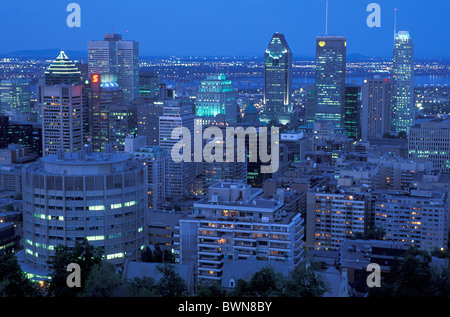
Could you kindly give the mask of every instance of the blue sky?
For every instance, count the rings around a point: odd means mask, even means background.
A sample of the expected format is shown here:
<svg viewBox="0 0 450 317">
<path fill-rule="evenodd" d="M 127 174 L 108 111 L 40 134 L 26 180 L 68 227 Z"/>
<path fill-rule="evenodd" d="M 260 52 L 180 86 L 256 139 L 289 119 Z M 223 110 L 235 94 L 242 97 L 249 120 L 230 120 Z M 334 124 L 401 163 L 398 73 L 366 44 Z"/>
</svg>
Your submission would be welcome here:
<svg viewBox="0 0 450 317">
<path fill-rule="evenodd" d="M 136 0 L 24 0 L 18 1 L 0 0 L 0 28 L 3 39 L 0 54 L 20 50 L 40 50 L 45 49 L 86 50 L 88 40 L 102 39 L 104 33 L 114 31 L 123 34 L 126 38 L 140 41 L 141 55 L 209 56 L 214 55 L 262 55 L 274 32 L 284 33 L 294 55 L 298 57 L 313 57 L 315 53 L 315 36 L 325 34 L 325 0 Z M 450 10 L 450 0 L 329 0 L 328 34 L 347 36 L 348 54 L 391 57 L 392 53 L 394 8 L 398 9 L 397 30 L 409 30 L 413 37 L 416 57 L 435 57 L 450 58 L 450 23 L 448 17 Z M 69 28 L 66 24 L 66 7 L 71 1 L 81 5 L 81 28 Z M 381 28 L 369 28 L 366 24 L 366 7 L 371 1 L 381 5 Z"/>
</svg>

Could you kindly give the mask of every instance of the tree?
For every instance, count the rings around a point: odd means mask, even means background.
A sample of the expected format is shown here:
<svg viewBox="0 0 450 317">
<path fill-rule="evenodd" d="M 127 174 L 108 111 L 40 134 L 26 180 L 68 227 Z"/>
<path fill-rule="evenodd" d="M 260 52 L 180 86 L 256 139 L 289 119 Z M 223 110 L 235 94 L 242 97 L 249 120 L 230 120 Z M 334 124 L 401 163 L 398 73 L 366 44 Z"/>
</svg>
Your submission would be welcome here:
<svg viewBox="0 0 450 317">
<path fill-rule="evenodd" d="M 4 254 L 0 256 L 0 297 L 28 297 L 41 296 L 43 295 L 37 283 L 32 281 L 28 279 L 19 264 L 17 258 L 14 254 Z"/>
<path fill-rule="evenodd" d="M 156 281 L 155 288 L 159 296 L 166 297 L 178 297 L 185 296 L 188 290 L 186 283 L 182 277 L 175 271 L 175 267 L 171 264 L 165 263 L 157 267 L 159 272 L 163 275 L 160 280 Z"/>
<path fill-rule="evenodd" d="M 225 291 L 222 289 L 220 284 L 216 283 L 209 284 L 207 285 L 203 283 L 199 283 L 201 284 L 197 285 L 198 289 L 196 296 L 201 297 L 208 298 L 215 297 L 225 297 L 226 295 Z"/>
<path fill-rule="evenodd" d="M 88 297 L 113 297 L 120 293 L 120 289 L 119 288 L 121 284 L 121 276 L 117 273 L 113 264 L 104 261 L 94 265 L 86 280 L 85 286 L 81 296 Z"/>
<path fill-rule="evenodd" d="M 240 279 L 237 281 L 233 296 L 238 297 L 244 297 L 248 296 L 255 297 L 271 297 L 282 296 L 283 292 L 284 285 L 284 278 L 282 274 L 275 272 L 272 266 L 268 266 L 263 268 L 257 272 L 251 277 L 250 281 L 247 281 Z"/>
<path fill-rule="evenodd" d="M 305 264 L 301 264 L 296 266 L 294 270 L 290 275 L 290 277 L 287 281 L 286 286 L 285 296 L 290 297 L 321 297 L 329 290 L 329 286 L 327 281 L 318 271 L 314 271 L 311 267 Z"/>
<path fill-rule="evenodd" d="M 135 277 L 135 278 L 127 282 L 127 296 L 130 297 L 154 297 L 158 296 L 158 294 L 155 288 L 155 281 L 153 278 L 149 277 L 145 277 L 141 278 Z"/>
<path fill-rule="evenodd" d="M 63 245 L 58 245 L 55 249 L 55 256 L 49 263 L 52 267 L 54 271 L 50 274 L 51 280 L 48 289 L 50 296 L 63 297 L 80 295 L 83 291 L 87 279 L 92 269 L 97 264 L 101 264 L 103 252 L 101 248 L 97 248 L 89 244 L 85 238 L 81 243 L 77 241 L 73 248 Z M 68 288 L 67 284 L 67 278 L 70 273 L 66 272 L 67 267 L 71 262 L 80 265 L 81 273 L 81 287 Z"/>
<path fill-rule="evenodd" d="M 158 263 L 162 263 L 163 261 L 163 253 L 159 245 L 157 244 L 156 244 L 153 251 L 153 262 Z"/>
<path fill-rule="evenodd" d="M 141 252 L 141 258 L 142 262 L 146 262 L 149 263 L 153 262 L 153 254 L 151 248 L 150 248 L 147 246 L 145 246 L 143 250 Z"/>
<path fill-rule="evenodd" d="M 433 271 L 430 266 L 431 258 L 427 251 L 411 247 L 408 250 L 403 258 L 396 261 L 392 267 L 389 275 L 383 281 L 380 288 L 375 288 L 369 289 L 369 295 L 375 297 L 427 297 L 434 296 L 437 290 L 434 284 L 440 279 L 438 277 Z"/>
</svg>

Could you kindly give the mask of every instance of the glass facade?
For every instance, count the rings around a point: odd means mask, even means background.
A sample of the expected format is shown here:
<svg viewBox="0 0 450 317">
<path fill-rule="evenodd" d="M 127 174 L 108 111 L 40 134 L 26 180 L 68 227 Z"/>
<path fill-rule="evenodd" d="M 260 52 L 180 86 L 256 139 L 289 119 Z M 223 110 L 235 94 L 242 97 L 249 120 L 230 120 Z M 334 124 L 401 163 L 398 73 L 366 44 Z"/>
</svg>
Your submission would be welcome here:
<svg viewBox="0 0 450 317">
<path fill-rule="evenodd" d="M 292 95 L 292 54 L 290 49 L 283 34 L 274 34 L 264 55 L 264 84 L 263 115 L 261 121 L 267 123 L 274 121 L 283 124 L 288 124 L 290 121 L 290 116 L 292 112 L 292 107 L 291 103 Z"/>
<path fill-rule="evenodd" d="M 316 73 L 315 78 L 316 88 L 316 106 L 315 121 L 330 121 L 337 127 L 343 127 L 345 104 L 345 84 L 346 62 L 346 37 L 337 36 L 316 37 Z"/>
<path fill-rule="evenodd" d="M 392 107 L 392 132 L 397 134 L 403 131 L 409 134 L 410 127 L 414 124 L 415 117 L 414 104 L 414 71 L 413 48 L 412 38 L 408 32 L 401 31 L 396 34 L 394 45 L 393 68 L 393 74 Z"/>
</svg>

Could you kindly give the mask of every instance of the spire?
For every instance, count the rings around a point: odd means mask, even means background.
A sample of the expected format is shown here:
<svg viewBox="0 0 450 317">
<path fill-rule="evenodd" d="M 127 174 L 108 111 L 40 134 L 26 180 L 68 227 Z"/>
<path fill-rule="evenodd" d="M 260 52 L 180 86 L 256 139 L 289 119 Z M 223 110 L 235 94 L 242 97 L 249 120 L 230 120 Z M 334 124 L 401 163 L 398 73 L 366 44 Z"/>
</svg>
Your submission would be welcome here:
<svg viewBox="0 0 450 317">
<path fill-rule="evenodd" d="M 60 51 L 60 53 L 56 59 L 57 60 L 69 60 L 68 56 L 66 55 L 64 51 Z"/>
</svg>

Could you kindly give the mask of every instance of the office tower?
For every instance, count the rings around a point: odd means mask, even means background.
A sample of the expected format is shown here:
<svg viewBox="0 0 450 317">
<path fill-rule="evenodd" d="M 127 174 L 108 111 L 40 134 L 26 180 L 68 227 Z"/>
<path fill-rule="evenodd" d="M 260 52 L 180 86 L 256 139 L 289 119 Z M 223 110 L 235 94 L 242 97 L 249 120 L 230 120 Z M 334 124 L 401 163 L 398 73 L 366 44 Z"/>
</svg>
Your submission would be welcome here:
<svg viewBox="0 0 450 317">
<path fill-rule="evenodd" d="M 190 132 L 190 144 L 192 157 L 190 162 L 181 161 L 180 163 L 174 161 L 171 156 L 168 166 L 168 177 L 166 180 L 168 183 L 168 189 L 167 196 L 174 198 L 181 198 L 192 193 L 193 186 L 193 182 L 195 175 L 195 163 L 193 162 L 194 146 L 194 122 L 195 116 L 192 112 L 193 108 L 191 104 L 186 104 L 181 100 L 172 100 L 164 102 L 163 115 L 159 117 L 159 146 L 171 153 L 172 149 L 183 137 L 186 141 L 185 145 L 188 146 L 189 136 L 184 135 L 178 139 L 172 139 L 172 133 L 175 128 L 180 127 L 187 128 Z"/>
<path fill-rule="evenodd" d="M 74 153 L 60 153 L 48 156 L 37 162 L 27 166 L 24 170 L 23 177 L 24 222 L 25 256 L 27 261 L 33 268 L 49 272 L 51 268 L 48 262 L 55 253 L 55 247 L 60 244 L 70 247 L 86 238 L 91 245 L 103 248 L 105 260 L 118 265 L 123 265 L 126 260 L 135 260 L 139 257 L 140 249 L 145 243 L 145 214 L 147 207 L 147 190 L 146 167 L 139 163 L 132 162 L 129 154 L 113 153 L 110 147 L 107 152 L 93 154 L 87 149 Z"/>
<path fill-rule="evenodd" d="M 300 132 L 301 133 L 282 133 L 280 139 L 280 145 L 285 145 L 288 158 L 288 162 L 292 163 L 293 162 L 300 162 L 305 160 L 305 155 L 309 148 L 309 139 L 304 133 Z"/>
<path fill-rule="evenodd" d="M 27 147 L 31 153 L 35 154 L 41 157 L 43 154 L 43 128 L 42 123 L 32 122 L 16 122 L 10 121 L 7 127 L 7 136 L 6 134 L 8 144 L 18 144 L 22 146 Z"/>
<path fill-rule="evenodd" d="M 4 115 L 0 114 L 0 149 L 6 148 L 8 146 L 9 142 L 8 134 L 9 122 L 9 117 Z"/>
<path fill-rule="evenodd" d="M 112 74 L 102 74 L 104 75 L 93 74 L 91 82 L 91 92 L 89 121 L 91 142 L 93 151 L 100 152 L 105 152 L 105 145 L 111 142 L 110 132 L 111 132 L 110 126 L 111 106 L 123 104 L 123 92 L 117 83 L 117 77 Z"/>
<path fill-rule="evenodd" d="M 383 190 L 387 190 L 408 191 L 417 173 L 420 173 L 433 168 L 432 162 L 426 161 L 419 162 L 400 158 L 397 156 L 388 157 L 384 156 L 377 157 L 369 156 L 366 161 L 377 164 L 379 167 L 379 188 Z"/>
<path fill-rule="evenodd" d="M 199 88 L 196 97 L 195 105 L 197 117 L 201 117 L 204 125 L 208 124 L 215 120 L 217 115 L 223 115 L 226 123 L 236 123 L 237 119 L 237 108 L 236 95 L 231 80 L 227 79 L 226 74 L 219 74 L 217 75 L 210 75 L 200 82 Z"/>
<path fill-rule="evenodd" d="M 275 33 L 272 38 L 264 54 L 264 92 L 262 117 L 261 121 L 267 123 L 272 121 L 284 124 L 290 123 L 292 111 L 292 94 L 293 90 L 292 85 L 292 66 L 293 60 L 292 53 L 283 34 Z"/>
<path fill-rule="evenodd" d="M 148 208 L 154 210 L 160 210 L 166 200 L 168 191 L 167 187 L 169 183 L 167 181 L 168 167 L 170 158 L 170 154 L 167 150 L 157 146 L 144 146 L 134 151 L 133 154 L 135 161 L 143 163 L 147 166 L 148 174 L 147 181 L 148 179 Z"/>
<path fill-rule="evenodd" d="M 299 212 L 288 210 L 283 197 L 276 199 L 264 199 L 262 190 L 239 182 L 228 181 L 218 183 L 210 187 L 208 196 L 194 203 L 193 213 L 180 219 L 180 263 L 185 264 L 194 264 L 197 268 L 198 280 L 205 282 L 221 282 L 223 271 L 223 266 L 226 261 L 239 260 L 253 257 L 257 260 L 276 261 L 282 261 L 290 271 L 303 260 L 303 246 L 304 222 Z"/>
<path fill-rule="evenodd" d="M 83 146 L 83 86 L 56 85 L 58 86 L 43 86 L 41 97 L 42 112 L 43 154 L 45 156 L 56 154 L 59 149 L 70 152 L 75 152 L 81 150 Z"/>
<path fill-rule="evenodd" d="M 139 96 L 139 43 L 135 41 L 123 40 L 121 34 L 105 34 L 103 41 L 88 41 L 88 75 L 90 79 L 93 74 L 117 74 L 117 82 L 120 88 L 123 89 L 124 97 L 124 101 L 129 102 L 133 100 Z"/>
<path fill-rule="evenodd" d="M 375 226 L 385 229 L 385 239 L 389 241 L 402 242 L 406 245 L 424 249 L 430 252 L 436 249 L 443 250 L 448 248 L 448 216 L 449 210 L 448 193 L 445 188 L 434 186 L 432 188 L 420 189 L 411 189 L 409 193 L 401 194 L 393 194 L 383 195 L 378 198 L 375 205 Z"/>
<path fill-rule="evenodd" d="M 450 172 L 450 121 L 446 120 L 442 121 L 438 120 L 434 120 L 430 121 L 426 121 L 411 127 L 408 139 L 408 147 L 409 159 L 418 162 L 424 162 L 431 161 L 434 167 L 446 172 Z"/>
<path fill-rule="evenodd" d="M 211 142 L 216 142 L 219 147 L 223 148 L 223 157 L 222 162 L 207 162 L 205 161 L 201 163 L 201 167 L 199 171 L 201 179 L 201 193 L 206 194 L 211 186 L 222 181 L 231 180 L 240 181 L 247 184 L 247 168 L 248 158 L 243 162 L 238 161 L 238 142 L 234 139 L 231 143 L 226 138 L 226 126 L 215 126 L 220 128 L 224 137 L 222 141 L 218 141 L 213 138 L 208 140 L 203 140 L 203 148 Z M 233 159 L 228 158 L 226 154 L 229 147 L 232 148 L 234 155 Z M 203 126 L 203 129 L 207 129 L 209 126 Z"/>
<path fill-rule="evenodd" d="M 338 127 L 342 127 L 344 122 L 345 100 L 345 84 L 346 62 L 346 49 L 347 43 L 345 37 L 337 36 L 321 36 L 316 38 L 316 71 L 315 76 L 316 110 L 315 121 L 327 121 L 331 122 Z"/>
<path fill-rule="evenodd" d="M 362 100 L 361 111 L 361 137 L 363 141 L 367 141 L 369 139 L 378 138 L 382 138 L 385 133 L 390 132 L 391 116 L 391 80 L 388 78 L 383 78 L 376 77 L 363 80 L 361 96 Z"/>
<path fill-rule="evenodd" d="M 129 136 L 135 136 L 137 131 L 137 113 L 135 105 L 125 104 L 120 104 L 118 105 L 112 105 L 109 109 L 109 119 L 110 133 L 109 140 L 110 138 L 110 143 L 116 151 L 125 151 L 125 139 Z"/>
<path fill-rule="evenodd" d="M 137 135 L 146 137 L 146 145 L 159 145 L 159 117 L 163 115 L 164 105 L 164 101 L 157 101 L 148 104 L 138 105 L 137 108 Z"/>
<path fill-rule="evenodd" d="M 414 125 L 415 118 L 414 99 L 414 48 L 411 36 L 407 31 L 400 31 L 395 35 L 394 46 L 392 78 L 392 132 L 396 134 L 403 132 L 409 135 L 409 130 L 412 125 Z"/>
<path fill-rule="evenodd" d="M 75 85 L 77 86 L 82 84 L 81 77 L 81 71 L 77 67 L 74 62 L 70 61 L 70 60 L 63 50 L 61 51 L 56 60 L 52 62 L 45 72 L 45 86 L 51 86 L 60 84 Z"/>
<path fill-rule="evenodd" d="M 11 114 L 14 112 L 31 112 L 31 98 L 30 81 L 26 79 L 20 78 L 14 78 L 12 79 L 5 80 L 0 81 L 0 114 Z"/>
<path fill-rule="evenodd" d="M 159 95 L 160 85 L 158 76 L 153 74 L 149 72 L 140 72 L 139 77 L 139 97 L 143 97 L 153 99 L 157 99 Z"/>
<path fill-rule="evenodd" d="M 305 102 L 306 112 L 306 121 L 307 125 L 312 124 L 314 124 L 315 120 L 316 108 L 315 87 L 316 86 L 310 86 L 306 88 L 306 98 Z"/>
<path fill-rule="evenodd" d="M 348 137 L 354 140 L 359 139 L 361 135 L 360 117 L 361 97 L 361 86 L 357 86 L 356 84 L 347 84 L 345 88 L 345 94 L 344 117 L 344 127 L 347 137 Z"/>
<path fill-rule="evenodd" d="M 341 186 L 338 188 L 336 183 L 329 183 L 322 186 L 317 186 L 307 192 L 306 237 L 306 247 L 313 248 L 319 250 L 331 250 L 338 251 L 342 243 L 356 234 L 364 234 L 369 218 L 370 195 L 358 189 L 355 190 L 352 186 Z"/>
</svg>

